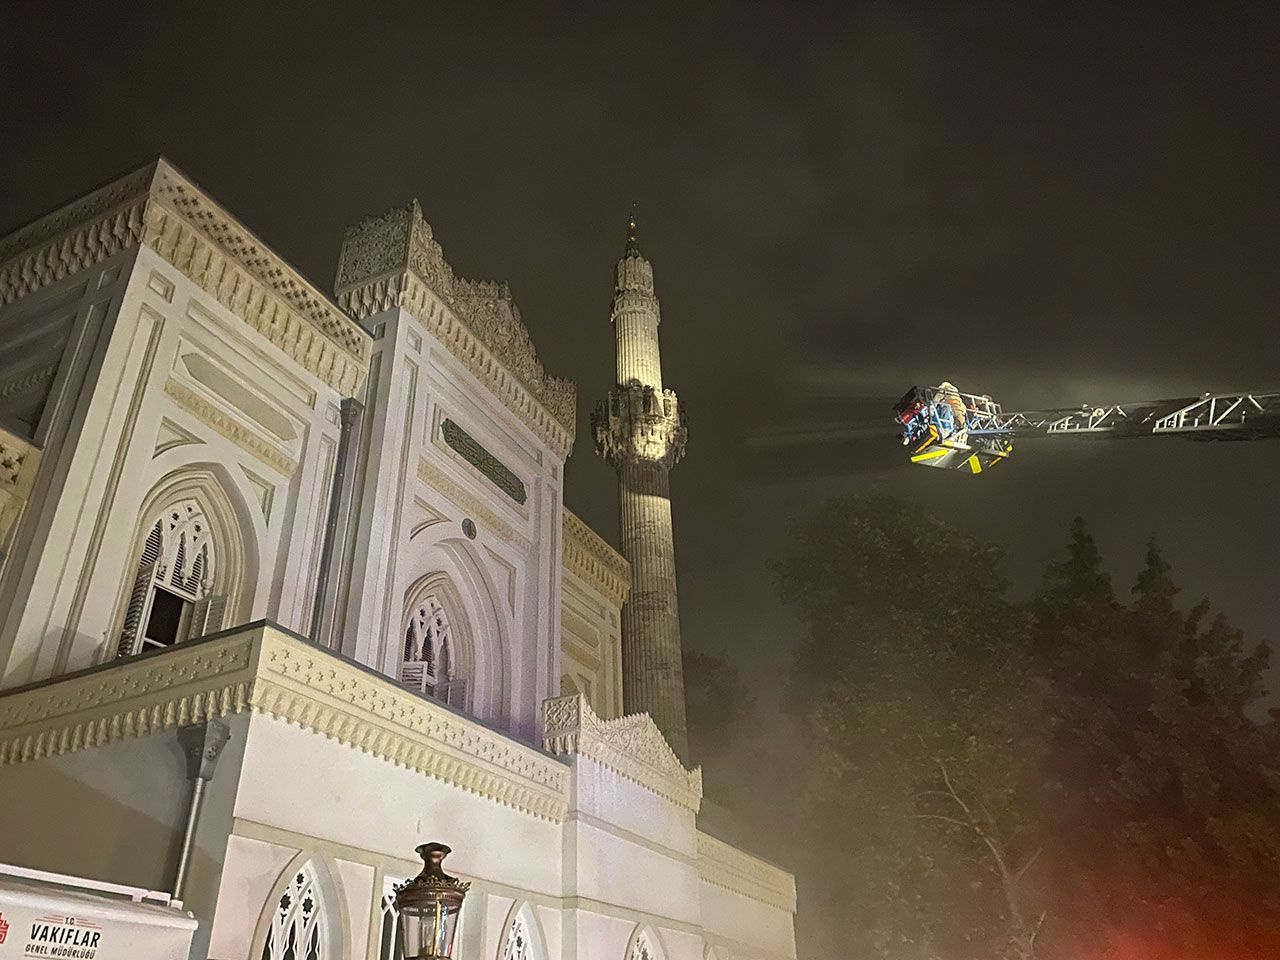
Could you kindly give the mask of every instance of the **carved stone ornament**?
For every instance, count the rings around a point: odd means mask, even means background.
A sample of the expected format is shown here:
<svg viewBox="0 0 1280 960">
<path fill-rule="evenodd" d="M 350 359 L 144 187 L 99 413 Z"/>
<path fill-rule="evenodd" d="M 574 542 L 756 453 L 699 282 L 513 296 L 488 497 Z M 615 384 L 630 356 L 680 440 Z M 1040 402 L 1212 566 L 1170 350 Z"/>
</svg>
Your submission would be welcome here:
<svg viewBox="0 0 1280 960">
<path fill-rule="evenodd" d="M 0 306 L 130 248 L 145 244 L 319 379 L 345 397 L 357 393 L 368 370 L 371 340 L 359 325 L 163 158 L 0 239 Z"/>
<path fill-rule="evenodd" d="M 702 768 L 686 769 L 647 713 L 635 714 L 605 721 L 596 715 L 582 694 L 550 699 L 543 702 L 543 740 L 545 749 L 554 754 L 577 754 L 588 757 L 673 803 L 696 812 L 700 806 L 702 795 Z"/>
<path fill-rule="evenodd" d="M 571 381 L 546 375 L 506 283 L 460 279 L 454 274 L 423 215 L 416 199 L 406 206 L 362 221 L 346 230 L 334 288 L 339 304 L 361 320 L 398 305 L 408 311 L 453 353 L 473 375 L 486 384 L 561 456 L 567 456 L 575 434 L 576 390 Z"/>
<path fill-rule="evenodd" d="M 560 822 L 568 806 L 569 772 L 566 764 L 484 726 L 314 645 L 260 622 L 235 633 L 182 643 L 158 653 L 114 661 L 108 668 L 54 680 L 0 695 L 0 765 L 28 762 L 246 712 L 274 717 L 537 817 Z"/>
<path fill-rule="evenodd" d="M 0 549 L 6 548 L 9 533 L 23 509 L 32 489 L 41 457 L 41 450 L 29 442 L 0 427 Z"/>
<path fill-rule="evenodd" d="M 614 387 L 607 399 L 597 403 L 590 420 L 598 452 L 613 466 L 629 461 L 643 461 L 660 463 L 669 469 L 684 456 L 688 433 L 682 408 L 674 391 L 669 389 L 661 389 L 634 381 Z"/>
</svg>

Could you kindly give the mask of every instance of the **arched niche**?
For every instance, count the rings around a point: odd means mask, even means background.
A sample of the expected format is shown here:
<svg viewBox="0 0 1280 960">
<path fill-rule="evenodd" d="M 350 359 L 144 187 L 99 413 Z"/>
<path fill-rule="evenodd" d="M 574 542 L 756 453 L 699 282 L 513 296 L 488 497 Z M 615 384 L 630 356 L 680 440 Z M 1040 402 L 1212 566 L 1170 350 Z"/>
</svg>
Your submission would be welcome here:
<svg viewBox="0 0 1280 960">
<path fill-rule="evenodd" d="M 456 642 L 454 650 L 459 675 L 467 680 L 466 704 L 463 709 L 481 719 L 502 725 L 508 722 L 511 686 L 510 618 L 504 601 L 491 575 L 470 540 L 448 534 L 445 523 L 420 528 L 411 540 L 412 550 L 404 564 L 419 566 L 403 591 L 398 620 L 393 622 L 380 657 L 381 669 L 390 676 L 400 678 L 409 619 L 420 612 L 427 597 L 436 596 L 447 617 L 449 629 Z"/>
</svg>

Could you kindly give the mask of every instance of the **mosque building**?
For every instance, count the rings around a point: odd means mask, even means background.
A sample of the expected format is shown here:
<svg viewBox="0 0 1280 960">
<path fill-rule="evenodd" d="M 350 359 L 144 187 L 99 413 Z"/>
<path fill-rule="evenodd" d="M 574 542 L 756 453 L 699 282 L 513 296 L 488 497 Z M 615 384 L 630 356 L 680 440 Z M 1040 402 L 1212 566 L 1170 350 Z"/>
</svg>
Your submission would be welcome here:
<svg viewBox="0 0 1280 960">
<path fill-rule="evenodd" d="M 470 882 L 453 954 L 461 960 L 792 960 L 795 887 L 791 874 L 716 836 L 700 814 L 702 781 L 688 757 L 669 476 L 687 441 L 679 399 L 662 381 L 654 275 L 631 226 L 613 281 L 618 383 L 592 414 L 595 446 L 619 474 L 621 553 L 564 507 L 564 465 L 575 440 L 575 386 L 545 371 L 506 284 L 457 277 L 416 201 L 350 227 L 343 236 L 333 295 L 324 293 L 163 158 L 0 239 L 0 834 L 0 960 L 32 938 L 68 936 L 87 960 L 179 954 L 118 951 L 128 938 L 180 934 L 182 956 L 220 960 L 394 960 L 394 884 L 419 871 L 412 851 L 426 839 L 452 845 L 448 868 Z M 116 903 L 95 926 L 65 915 Z"/>
</svg>

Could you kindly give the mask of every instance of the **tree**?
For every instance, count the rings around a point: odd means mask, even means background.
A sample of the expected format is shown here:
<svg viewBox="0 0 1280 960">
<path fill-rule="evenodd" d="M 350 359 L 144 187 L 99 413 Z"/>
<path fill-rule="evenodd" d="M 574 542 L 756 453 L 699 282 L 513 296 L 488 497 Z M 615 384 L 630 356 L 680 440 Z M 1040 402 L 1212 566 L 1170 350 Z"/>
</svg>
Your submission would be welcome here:
<svg viewBox="0 0 1280 960">
<path fill-rule="evenodd" d="M 1074 918 L 1060 938 L 1077 952 L 1106 950 L 1109 943 L 1127 942 L 1151 956 L 1273 957 L 1280 948 L 1280 762 L 1274 724 L 1256 725 L 1245 712 L 1261 695 L 1268 654 L 1264 645 L 1246 652 L 1241 635 L 1219 617 L 1207 623 L 1208 605 L 1201 602 L 1185 615 L 1176 608 L 1177 587 L 1156 543 L 1151 543 L 1128 605 L 1114 598 L 1092 539 L 1079 519 L 1073 525 L 1067 562 L 1050 567 L 1036 604 L 1036 651 L 1054 686 L 1050 702 L 1055 723 L 1051 764 L 1057 800 L 1048 810 L 1047 833 L 1059 840 L 1051 880 L 1060 899 L 1073 903 Z"/>
<path fill-rule="evenodd" d="M 1029 618 L 1006 598 L 998 550 L 889 497 L 836 497 L 797 525 L 791 551 L 774 567 L 783 598 L 799 608 L 807 633 L 796 655 L 790 700 L 805 729 L 809 764 L 798 830 L 813 853 L 814 888 L 830 897 L 826 952 L 832 956 L 953 957 L 1032 956 L 1044 911 L 1033 874 L 1040 847 L 1025 797 L 1038 789 L 1041 756 L 1046 743 L 1040 687 L 1031 670 Z"/>
<path fill-rule="evenodd" d="M 1280 955 L 1280 719 L 1258 724 L 1248 714 L 1260 698 L 1269 657 L 1266 646 L 1247 647 L 1242 636 L 1203 602 L 1183 611 L 1171 569 L 1153 541 L 1129 597 L 1118 597 L 1083 520 L 1073 521 L 1066 557 L 1048 567 L 1038 597 L 1022 608 L 1008 600 L 995 549 L 904 504 L 877 496 L 833 499 L 797 525 L 791 550 L 775 565 L 782 596 L 797 607 L 806 626 L 791 680 L 789 701 L 803 732 L 794 834 L 809 853 L 800 870 L 806 910 L 827 918 L 819 955 L 964 960 L 994 957 L 1257 960 Z"/>
</svg>

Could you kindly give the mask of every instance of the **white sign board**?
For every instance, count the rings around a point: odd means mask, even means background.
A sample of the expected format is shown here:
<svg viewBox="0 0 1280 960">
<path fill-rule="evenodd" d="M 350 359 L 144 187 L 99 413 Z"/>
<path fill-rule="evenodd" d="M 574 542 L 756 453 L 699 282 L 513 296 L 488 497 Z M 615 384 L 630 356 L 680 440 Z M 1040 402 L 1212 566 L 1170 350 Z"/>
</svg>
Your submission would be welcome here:
<svg viewBox="0 0 1280 960">
<path fill-rule="evenodd" d="M 197 922 L 190 915 L 173 908 L 81 890 L 0 876 L 0 960 L 187 960 Z"/>
</svg>

